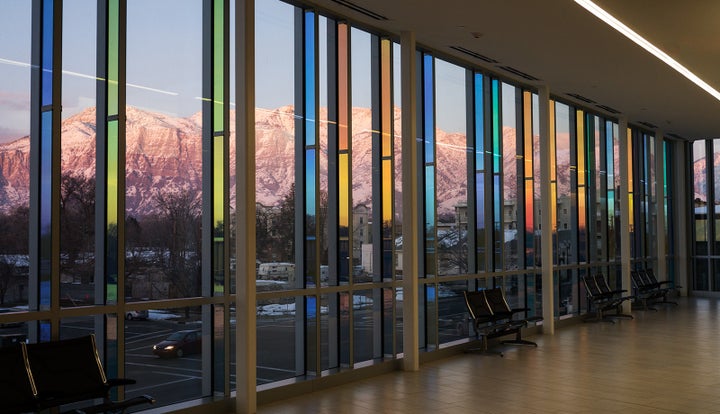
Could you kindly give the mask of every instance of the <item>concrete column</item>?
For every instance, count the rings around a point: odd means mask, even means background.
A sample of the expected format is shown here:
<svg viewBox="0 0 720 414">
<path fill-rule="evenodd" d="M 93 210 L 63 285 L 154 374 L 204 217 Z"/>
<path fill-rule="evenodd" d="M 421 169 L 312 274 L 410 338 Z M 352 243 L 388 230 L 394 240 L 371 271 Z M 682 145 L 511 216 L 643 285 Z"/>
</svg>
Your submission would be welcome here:
<svg viewBox="0 0 720 414">
<path fill-rule="evenodd" d="M 552 155 L 550 149 L 555 147 L 551 144 L 550 127 L 551 120 L 550 101 L 550 92 L 547 86 L 538 87 L 539 117 L 538 121 L 541 153 L 541 235 L 542 291 L 543 315 L 543 334 L 554 334 L 555 319 L 554 314 L 554 282 L 553 259 L 553 232 L 555 224 L 552 220 L 552 210 L 556 201 L 553 195 L 550 179 L 551 179 Z"/>
<path fill-rule="evenodd" d="M 402 213 L 403 221 L 402 231 L 403 237 L 403 256 L 402 260 L 403 272 L 403 350 L 404 354 L 403 369 L 407 371 L 419 371 L 418 302 L 418 265 L 420 260 L 419 241 L 420 227 L 417 227 L 419 214 L 418 206 L 422 205 L 419 197 L 418 160 L 416 120 L 417 115 L 416 108 L 417 101 L 416 90 L 417 76 L 416 53 L 416 44 L 414 32 L 401 32 L 401 63 L 402 71 L 401 75 L 402 95 L 402 185 L 403 209 Z"/>
<path fill-rule="evenodd" d="M 256 235 L 255 222 L 256 218 L 255 197 L 255 78 L 254 29 L 255 5 L 254 0 L 239 0 L 236 5 L 235 15 L 236 27 L 235 37 L 236 51 L 236 137 L 236 220 L 237 226 L 236 249 L 237 260 L 236 289 L 236 322 L 236 397 L 235 412 L 248 414 L 257 412 L 256 377 L 256 293 L 255 279 Z"/>
</svg>

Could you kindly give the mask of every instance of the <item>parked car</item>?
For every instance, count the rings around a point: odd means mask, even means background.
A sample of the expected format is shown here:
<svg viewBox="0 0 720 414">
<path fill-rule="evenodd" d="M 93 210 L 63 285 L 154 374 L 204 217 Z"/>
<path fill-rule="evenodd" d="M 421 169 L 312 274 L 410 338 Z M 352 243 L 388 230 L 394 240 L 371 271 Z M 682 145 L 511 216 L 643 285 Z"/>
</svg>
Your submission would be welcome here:
<svg viewBox="0 0 720 414">
<path fill-rule="evenodd" d="M 197 330 L 182 330 L 173 333 L 164 340 L 153 346 L 153 354 L 154 354 L 160 357 L 182 357 L 189 354 L 200 353 L 201 349 L 201 333 Z"/>
<path fill-rule="evenodd" d="M 126 311 L 125 315 L 125 319 L 128 320 L 136 320 L 140 319 L 143 320 L 148 319 L 148 315 L 149 315 L 147 310 L 135 310 L 131 311 Z"/>
</svg>

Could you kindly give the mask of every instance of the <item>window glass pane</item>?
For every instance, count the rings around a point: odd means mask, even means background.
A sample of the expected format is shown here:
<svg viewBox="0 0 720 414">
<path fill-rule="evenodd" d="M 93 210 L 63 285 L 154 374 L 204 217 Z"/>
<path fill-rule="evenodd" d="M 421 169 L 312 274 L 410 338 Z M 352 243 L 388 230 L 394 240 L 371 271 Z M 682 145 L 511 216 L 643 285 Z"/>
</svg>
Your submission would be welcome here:
<svg viewBox="0 0 720 414">
<path fill-rule="evenodd" d="M 202 307 L 184 307 L 176 308 L 150 310 L 130 319 L 125 315 L 125 361 L 126 377 L 136 379 L 137 384 L 126 387 L 126 397 L 133 397 L 145 394 L 151 395 L 157 399 L 159 406 L 202 397 L 202 349 L 204 345 L 211 346 L 210 330 L 205 336 L 201 319 Z"/>
<path fill-rule="evenodd" d="M 441 344 L 467 338 L 470 331 L 468 323 L 468 313 L 463 292 L 468 289 L 468 281 L 458 281 L 456 282 L 440 283 L 438 294 L 438 333 L 440 345 Z"/>
<path fill-rule="evenodd" d="M 256 132 L 256 252 L 259 265 L 257 279 L 258 291 L 267 290 L 287 289 L 294 287 L 295 261 L 294 241 L 295 237 L 295 160 L 294 79 L 296 68 L 294 63 L 295 27 L 294 18 L 295 8 L 279 1 L 265 1 L 257 3 L 256 10 Z"/>
<path fill-rule="evenodd" d="M 96 71 L 96 0 L 75 0 L 63 2 L 63 23 L 62 128 L 61 147 L 62 155 L 60 221 L 61 280 L 60 295 L 62 306 L 74 306 L 94 303 L 95 291 L 94 287 L 95 207 L 96 109 L 96 80 L 94 75 Z"/>
<path fill-rule="evenodd" d="M 355 282 L 366 282 L 372 280 L 373 241 L 378 239 L 379 235 L 373 238 L 372 229 L 372 201 L 373 195 L 372 164 L 372 114 L 371 95 L 372 85 L 371 72 L 373 59 L 371 55 L 371 36 L 366 32 L 353 28 L 351 32 L 351 52 L 352 124 L 351 140 L 352 154 L 352 193 L 353 217 L 352 225 L 353 267 L 352 274 Z"/>
<path fill-rule="evenodd" d="M 352 304 L 354 325 L 353 333 L 354 337 L 353 343 L 354 351 L 353 359 L 355 363 L 372 360 L 374 355 L 375 322 L 373 310 L 375 306 L 375 299 L 373 295 L 374 290 L 365 290 L 361 291 L 356 291 L 353 295 L 353 306 Z"/>
<path fill-rule="evenodd" d="M 126 166 L 126 296 L 130 299 L 160 299 L 199 296 L 200 263 L 201 255 L 200 228 L 202 188 L 202 156 L 201 125 L 202 67 L 202 0 L 154 1 L 129 0 L 127 4 L 127 75 Z"/>
<path fill-rule="evenodd" d="M 436 105 L 436 152 L 437 156 L 436 169 L 437 247 L 438 275 L 464 274 L 468 272 L 467 231 L 467 151 L 466 124 L 466 98 L 465 69 L 436 58 L 435 63 L 436 79 L 435 83 Z"/>
<path fill-rule="evenodd" d="M 578 165 L 574 165 L 571 173 L 570 122 L 570 109 L 567 105 L 557 102 L 556 107 L 556 153 L 557 161 L 556 165 L 557 189 L 557 231 L 558 243 L 557 264 L 567 264 L 578 259 L 572 255 L 572 244 L 571 239 L 573 232 L 573 218 L 578 214 L 573 212 L 573 196 L 571 186 L 571 174 L 577 175 Z M 571 115 L 575 115 L 574 110 Z"/>
<path fill-rule="evenodd" d="M 504 268 L 511 270 L 523 267 L 523 263 L 520 259 L 519 251 L 518 228 L 519 221 L 518 210 L 518 156 L 522 154 L 522 147 L 517 146 L 517 107 L 518 101 L 517 88 L 503 82 L 502 89 L 502 137 L 503 199 L 502 210 L 503 242 Z"/>
<path fill-rule="evenodd" d="M 692 151 L 693 167 L 693 197 L 694 217 L 695 255 L 704 255 L 708 254 L 708 194 L 707 171 L 707 160 L 705 148 L 706 142 L 701 140 L 693 143 Z"/>
<path fill-rule="evenodd" d="M 3 41 L 0 63 L 0 175 L 4 180 L 0 187 L 0 234 L 4 235 L 0 240 L 0 286 L 6 288 L 0 291 L 0 302 L 2 306 L 14 310 L 24 310 L 28 303 L 29 244 L 28 239 L 29 230 L 30 120 L 31 40 L 32 26 L 31 21 L 32 1 L 6 1 L 0 3 L 0 39 L 12 39 L 12 41 Z M 24 336 L 24 324 L 17 324 L 12 328 L 18 334 Z"/>
<path fill-rule="evenodd" d="M 399 43 L 393 43 L 393 100 L 394 108 L 393 112 L 394 116 L 393 124 L 394 140 L 394 167 L 395 176 L 394 185 L 395 193 L 394 197 L 395 203 L 395 250 L 396 254 L 395 259 L 395 273 L 397 279 L 403 279 L 402 264 L 402 238 L 401 240 L 403 222 L 402 215 L 403 208 L 402 199 L 402 184 L 403 180 L 402 171 L 402 112 L 401 103 L 402 99 L 401 92 L 401 52 Z M 402 337 L 398 332 L 398 338 Z"/>
</svg>

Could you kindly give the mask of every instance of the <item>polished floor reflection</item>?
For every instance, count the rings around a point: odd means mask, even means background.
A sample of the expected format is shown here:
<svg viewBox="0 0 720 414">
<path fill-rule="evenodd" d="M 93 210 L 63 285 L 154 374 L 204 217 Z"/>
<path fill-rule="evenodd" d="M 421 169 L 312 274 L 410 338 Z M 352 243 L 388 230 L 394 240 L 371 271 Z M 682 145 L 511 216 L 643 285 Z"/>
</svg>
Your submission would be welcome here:
<svg viewBox="0 0 720 414">
<path fill-rule="evenodd" d="M 658 311 L 633 311 L 634 320 L 619 320 L 616 324 L 602 323 L 578 324 L 558 330 L 554 336 L 534 336 L 539 348 L 505 348 L 505 357 L 464 354 L 421 365 L 420 372 L 397 372 L 262 406 L 257 411 L 262 414 L 291 413 L 474 413 L 720 413 L 720 299 L 680 298 L 678 307 L 660 306 Z"/>
</svg>

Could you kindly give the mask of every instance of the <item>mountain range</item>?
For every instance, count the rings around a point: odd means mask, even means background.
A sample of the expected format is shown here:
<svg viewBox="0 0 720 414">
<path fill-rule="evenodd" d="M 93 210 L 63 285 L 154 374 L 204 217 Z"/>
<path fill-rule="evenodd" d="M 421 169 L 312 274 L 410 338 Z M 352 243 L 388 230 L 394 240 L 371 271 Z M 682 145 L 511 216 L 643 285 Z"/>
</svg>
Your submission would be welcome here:
<svg viewBox="0 0 720 414">
<path fill-rule="evenodd" d="M 201 113 L 184 118 L 128 107 L 126 113 L 126 209 L 128 215 L 141 216 L 155 214 L 155 197 L 158 191 L 188 190 L 200 197 L 202 173 Z M 295 118 L 293 106 L 285 106 L 274 109 L 256 109 L 256 201 L 266 206 L 273 206 L 286 196 L 295 180 L 294 159 L 294 140 Z M 437 130 L 435 139 L 437 143 L 436 155 L 438 214 L 452 212 L 456 204 L 465 202 L 467 185 L 457 185 L 466 182 L 467 158 L 465 135 Z M 89 108 L 62 121 L 61 132 L 61 170 L 92 177 L 95 173 L 95 108 Z M 30 139 L 26 136 L 0 146 L 0 212 L 6 212 L 18 205 L 27 205 L 29 198 L 29 157 Z M 371 109 L 355 107 L 352 111 L 352 205 L 363 204 L 371 207 L 372 191 L 369 179 L 372 173 L 372 146 Z M 320 109 L 320 190 L 327 191 L 327 120 L 326 109 Z M 398 155 L 401 142 L 401 128 L 400 109 L 394 112 L 395 150 Z M 401 196 L 401 159 L 395 157 L 395 187 L 399 203 Z M 235 196 L 235 163 L 230 162 L 230 204 L 234 208 Z M 503 139 L 507 145 L 515 139 L 514 129 L 504 128 Z M 233 161 L 235 156 L 234 139 L 235 129 L 232 121 L 229 157 Z M 515 183 L 516 171 L 505 171 L 505 179 Z M 506 197 L 514 196 L 515 184 L 506 187 Z M 505 154 L 505 162 L 516 160 L 515 154 Z"/>
</svg>

